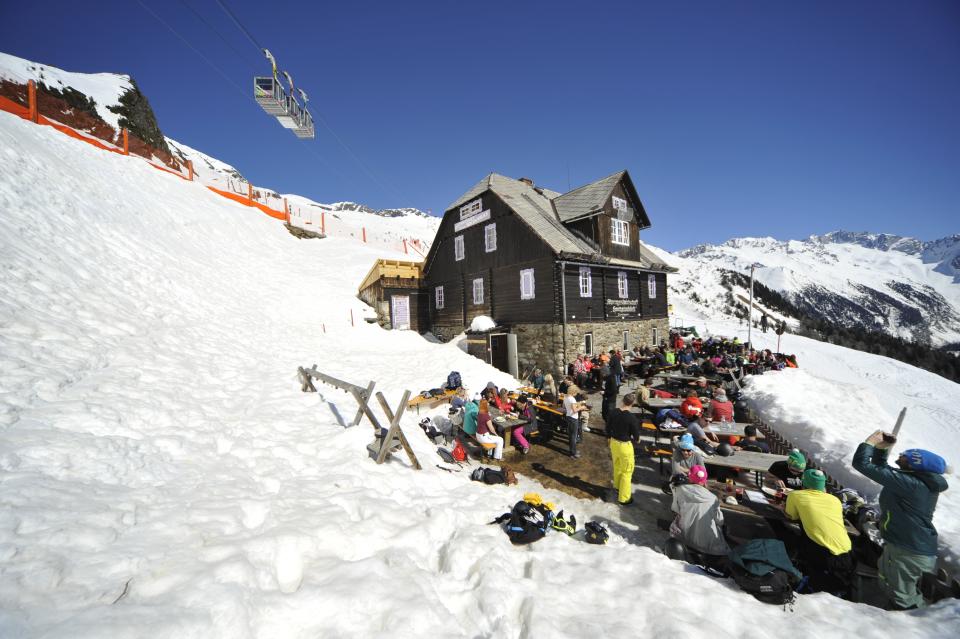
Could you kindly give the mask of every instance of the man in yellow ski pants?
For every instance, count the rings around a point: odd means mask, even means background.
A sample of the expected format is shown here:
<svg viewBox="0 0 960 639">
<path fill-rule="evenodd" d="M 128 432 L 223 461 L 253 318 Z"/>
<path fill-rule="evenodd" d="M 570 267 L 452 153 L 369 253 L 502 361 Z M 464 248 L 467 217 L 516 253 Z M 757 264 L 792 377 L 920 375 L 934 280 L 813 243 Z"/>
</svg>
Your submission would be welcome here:
<svg viewBox="0 0 960 639">
<path fill-rule="evenodd" d="M 632 492 L 632 477 L 635 465 L 634 452 L 634 442 L 639 441 L 640 429 L 640 417 L 631 411 L 637 396 L 633 393 L 628 393 L 622 399 L 622 406 L 611 411 L 608 416 L 606 430 L 609 439 L 613 468 L 613 483 L 618 492 L 618 502 L 622 505 L 628 505 L 633 503 Z"/>
</svg>

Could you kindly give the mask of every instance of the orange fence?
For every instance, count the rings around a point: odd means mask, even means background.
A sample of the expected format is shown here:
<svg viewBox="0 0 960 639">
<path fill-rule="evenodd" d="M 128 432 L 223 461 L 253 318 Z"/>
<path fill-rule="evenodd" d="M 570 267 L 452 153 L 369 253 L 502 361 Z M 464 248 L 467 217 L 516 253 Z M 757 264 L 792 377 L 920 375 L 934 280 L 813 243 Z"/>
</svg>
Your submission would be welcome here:
<svg viewBox="0 0 960 639">
<path fill-rule="evenodd" d="M 0 95 L 0 111 L 4 111 L 40 125 L 49 126 L 64 134 L 103 150 L 122 155 L 129 155 L 129 136 L 126 128 L 122 129 L 123 148 L 93 137 L 85 135 L 73 128 L 57 122 L 39 114 L 36 86 L 33 80 L 29 80 L 27 87 L 28 107 Z M 357 238 L 355 232 L 359 229 L 360 239 L 365 243 L 379 243 L 406 254 L 424 257 L 428 248 L 421 240 L 413 238 L 400 238 L 386 234 L 379 238 L 373 233 L 369 238 L 366 227 L 346 229 L 329 228 L 329 222 L 322 218 L 321 233 Z M 284 198 L 284 210 L 277 210 L 257 201 L 260 193 L 255 193 L 251 184 L 247 183 L 247 191 L 246 195 L 224 190 L 207 185 L 209 190 L 221 196 L 243 205 L 257 209 L 274 219 L 290 223 L 289 206 Z M 188 181 L 193 181 L 195 177 L 192 161 L 186 162 L 187 176 L 165 166 L 160 166 L 142 157 L 143 161 L 154 168 L 171 174 Z"/>
</svg>

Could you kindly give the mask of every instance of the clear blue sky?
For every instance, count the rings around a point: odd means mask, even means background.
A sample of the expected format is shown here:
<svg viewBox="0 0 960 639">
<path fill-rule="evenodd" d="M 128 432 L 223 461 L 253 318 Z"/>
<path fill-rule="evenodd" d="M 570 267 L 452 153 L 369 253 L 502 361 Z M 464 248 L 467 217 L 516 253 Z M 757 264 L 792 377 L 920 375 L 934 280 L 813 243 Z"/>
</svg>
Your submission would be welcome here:
<svg viewBox="0 0 960 639">
<path fill-rule="evenodd" d="M 76 72 L 116 71 L 132 75 L 149 98 L 167 135 L 234 165 L 254 183 L 324 201 L 354 200 L 379 208 L 411 206 L 438 213 L 486 173 L 494 171 L 564 191 L 624 168 L 629 170 L 653 223 L 644 240 L 670 250 L 747 235 L 797 238 L 838 229 L 896 233 L 930 239 L 960 232 L 960 3 L 951 0 L 912 2 L 480 2 L 309 2 L 224 0 L 260 44 L 270 49 L 310 95 L 312 111 L 329 125 L 318 124 L 316 141 L 299 141 L 249 100 L 253 74 L 268 74 L 269 64 L 213 0 L 142 0 L 225 75 L 221 74 L 135 1 L 4 3 L 0 10 L 0 50 Z"/>
</svg>

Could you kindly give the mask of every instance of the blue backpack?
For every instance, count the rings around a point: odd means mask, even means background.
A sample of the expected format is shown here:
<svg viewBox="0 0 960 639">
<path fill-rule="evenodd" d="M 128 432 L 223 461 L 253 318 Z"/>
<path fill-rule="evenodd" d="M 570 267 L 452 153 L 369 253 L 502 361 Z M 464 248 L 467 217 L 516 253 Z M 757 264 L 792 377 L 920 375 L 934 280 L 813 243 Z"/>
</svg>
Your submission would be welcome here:
<svg viewBox="0 0 960 639">
<path fill-rule="evenodd" d="M 462 387 L 462 381 L 460 373 L 456 371 L 451 371 L 448 375 L 446 385 L 447 390 L 454 390 L 458 389 Z"/>
</svg>

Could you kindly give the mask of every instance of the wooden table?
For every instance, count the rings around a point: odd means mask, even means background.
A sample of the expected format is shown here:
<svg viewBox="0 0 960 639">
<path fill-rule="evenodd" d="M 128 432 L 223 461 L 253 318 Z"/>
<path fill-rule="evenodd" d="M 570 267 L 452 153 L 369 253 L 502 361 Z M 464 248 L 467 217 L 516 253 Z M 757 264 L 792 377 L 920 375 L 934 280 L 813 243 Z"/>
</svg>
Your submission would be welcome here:
<svg viewBox="0 0 960 639">
<path fill-rule="evenodd" d="M 654 411 L 664 408 L 679 408 L 684 400 L 685 398 L 678 397 L 668 398 L 651 397 L 651 398 L 643 403 L 644 406 Z M 709 406 L 710 400 L 709 398 L 700 398 L 702 405 L 706 408 Z"/>
<path fill-rule="evenodd" d="M 501 412 L 496 408 L 490 407 L 489 410 L 494 428 L 503 428 L 504 447 L 505 451 L 511 445 L 512 433 L 515 428 L 525 426 L 529 421 L 522 418 L 514 418 L 503 416 L 506 420 L 501 423 L 494 420 L 502 416 Z"/>
<path fill-rule="evenodd" d="M 450 402 L 456 396 L 457 392 L 454 390 L 446 390 L 443 395 L 428 398 L 421 395 L 416 396 L 408 402 L 408 408 L 416 408 L 418 416 L 422 405 L 428 408 L 433 408 L 442 404 Z"/>
<path fill-rule="evenodd" d="M 719 499 L 721 508 L 729 511 L 747 515 L 761 517 L 765 519 L 778 521 L 788 524 L 802 534 L 798 521 L 787 518 L 785 511 L 785 502 L 776 501 L 774 491 L 766 488 L 745 488 L 743 498 L 736 504 L 728 504 L 723 500 L 731 494 L 726 491 L 726 484 L 714 480 L 708 480 L 707 486 Z M 860 535 L 859 530 L 850 522 L 844 519 L 844 525 L 848 535 L 855 537 Z"/>
<path fill-rule="evenodd" d="M 706 429 L 718 436 L 734 436 L 745 437 L 744 429 L 750 423 L 732 422 L 724 422 L 712 421 Z M 764 435 L 758 430 L 756 435 L 758 439 L 763 439 Z"/>
<path fill-rule="evenodd" d="M 787 460 L 787 456 L 768 453 L 762 453 L 747 451 L 737 450 L 734 455 L 724 457 L 716 454 L 709 456 L 705 458 L 706 465 L 710 465 L 729 468 L 737 468 L 744 470 L 760 473 L 766 472 L 773 463 Z"/>
</svg>

